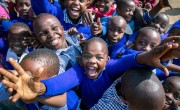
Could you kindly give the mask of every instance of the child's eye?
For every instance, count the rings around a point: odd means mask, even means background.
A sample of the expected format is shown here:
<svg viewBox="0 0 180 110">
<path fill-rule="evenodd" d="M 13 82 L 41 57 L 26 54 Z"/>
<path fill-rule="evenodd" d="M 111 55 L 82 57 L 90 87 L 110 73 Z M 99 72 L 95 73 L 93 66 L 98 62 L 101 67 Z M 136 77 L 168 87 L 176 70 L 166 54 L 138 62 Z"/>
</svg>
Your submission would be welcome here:
<svg viewBox="0 0 180 110">
<path fill-rule="evenodd" d="M 155 45 L 151 45 L 152 50 L 154 47 L 155 49 Z"/>
<path fill-rule="evenodd" d="M 165 93 L 169 93 L 170 92 L 169 88 L 165 87 L 164 88 Z"/>
<path fill-rule="evenodd" d="M 175 95 L 174 93 L 174 97 L 177 101 L 178 100 L 180 99 L 180 96 L 177 92 Z"/>
<path fill-rule="evenodd" d="M 146 42 L 142 41 L 138 43 L 142 46 L 146 46 L 148 44 Z"/>
<path fill-rule="evenodd" d="M 26 6 L 28 7 L 32 6 L 28 3 L 26 3 Z"/>
<path fill-rule="evenodd" d="M 100 60 L 104 58 L 100 56 L 98 56 L 97 55 L 96 59 Z"/>
<path fill-rule="evenodd" d="M 56 26 L 51 29 L 53 30 L 57 30 L 58 28 L 58 26 Z"/>
<path fill-rule="evenodd" d="M 82 56 L 86 59 L 90 59 L 91 57 L 88 55 L 84 55 Z"/>
<path fill-rule="evenodd" d="M 83 0 L 79 0 L 80 3 L 81 1 L 81 3 L 85 1 Z"/>
<path fill-rule="evenodd" d="M 165 29 L 166 27 L 166 25 L 164 24 L 160 26 L 162 27 L 161 28 Z"/>
</svg>

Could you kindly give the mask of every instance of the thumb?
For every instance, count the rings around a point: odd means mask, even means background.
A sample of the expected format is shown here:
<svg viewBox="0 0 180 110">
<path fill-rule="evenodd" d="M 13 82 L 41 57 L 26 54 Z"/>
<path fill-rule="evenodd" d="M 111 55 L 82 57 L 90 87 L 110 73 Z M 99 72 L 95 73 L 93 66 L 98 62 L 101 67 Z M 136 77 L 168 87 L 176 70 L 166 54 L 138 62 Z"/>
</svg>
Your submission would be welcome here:
<svg viewBox="0 0 180 110">
<path fill-rule="evenodd" d="M 154 66 L 162 70 L 163 72 L 164 70 L 165 76 L 169 76 L 169 72 L 167 68 L 163 65 L 160 63 L 158 63 Z"/>
<path fill-rule="evenodd" d="M 39 68 L 35 74 L 33 76 L 33 81 L 36 82 L 40 82 L 40 77 L 43 71 L 43 68 Z"/>
<path fill-rule="evenodd" d="M 101 24 L 100 18 L 98 18 L 97 21 L 98 26 L 102 25 Z"/>
<path fill-rule="evenodd" d="M 92 15 L 96 14 L 98 12 L 98 8 L 96 8 L 92 11 Z"/>
</svg>

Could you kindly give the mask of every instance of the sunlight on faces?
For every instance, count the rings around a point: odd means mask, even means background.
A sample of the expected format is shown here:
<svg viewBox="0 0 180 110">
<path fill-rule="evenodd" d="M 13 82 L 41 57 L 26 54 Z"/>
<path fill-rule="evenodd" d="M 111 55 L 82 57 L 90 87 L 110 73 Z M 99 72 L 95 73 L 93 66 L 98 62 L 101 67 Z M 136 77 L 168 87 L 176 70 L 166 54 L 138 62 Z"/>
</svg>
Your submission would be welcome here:
<svg viewBox="0 0 180 110">
<path fill-rule="evenodd" d="M 108 25 L 108 29 L 107 36 L 110 44 L 112 45 L 120 41 L 124 35 L 126 28 L 126 21 L 124 20 L 125 19 L 119 16 L 116 16 L 112 17 L 109 21 Z"/>
<path fill-rule="evenodd" d="M 39 15 L 41 16 L 37 19 L 35 21 L 33 24 L 34 31 L 38 39 L 43 45 L 44 46 L 49 49 L 56 50 L 60 49 L 65 48 L 67 47 L 67 43 L 64 37 L 64 30 L 57 18 L 52 15 L 48 14 L 42 14 L 44 15 Z"/>
<path fill-rule="evenodd" d="M 156 28 L 160 33 L 161 34 L 165 33 L 166 30 L 168 25 L 169 25 L 169 17 L 166 15 L 162 13 L 159 13 L 157 17 L 152 20 L 149 25 L 150 26 Z"/>
<path fill-rule="evenodd" d="M 16 2 L 16 9 L 20 16 L 21 17 L 27 19 L 29 18 L 29 16 L 28 12 L 31 7 L 31 5 L 30 0 L 16 0 L 17 4 Z"/>
<path fill-rule="evenodd" d="M 76 23 L 79 18 L 80 18 L 82 14 L 85 10 L 87 6 L 89 0 L 65 0 L 65 6 L 67 10 L 67 13 L 69 17 L 72 21 L 74 23 Z"/>
<path fill-rule="evenodd" d="M 126 0 L 128 1 L 124 1 L 121 3 L 120 1 L 120 4 L 117 4 L 117 9 L 116 10 L 118 15 L 123 17 L 126 21 L 128 23 L 131 21 L 134 15 L 135 8 L 135 4 L 133 0 Z"/>
<path fill-rule="evenodd" d="M 82 53 L 81 60 L 82 65 L 85 71 L 85 74 L 91 79 L 96 79 L 105 67 L 106 64 L 109 59 L 107 49 L 106 51 L 107 47 L 105 47 L 105 45 L 100 43 L 100 42 L 93 41 L 93 42 L 88 43 L 88 45 L 85 45 Z"/>
<path fill-rule="evenodd" d="M 141 29 L 135 40 L 135 44 L 134 49 L 140 51 L 149 51 L 156 47 L 156 46 L 160 44 L 161 40 L 160 38 L 160 34 L 154 30 L 150 29 L 149 30 L 147 26 L 147 29 L 146 27 L 142 29 Z"/>
<path fill-rule="evenodd" d="M 28 30 L 21 27 L 15 26 L 13 26 L 9 31 L 8 36 L 8 40 L 9 46 L 17 55 L 21 55 L 25 50 L 26 49 L 26 45 L 25 47 L 22 43 L 24 37 L 26 37 L 26 32 L 27 34 Z"/>
<path fill-rule="evenodd" d="M 96 2 L 96 6 L 100 12 L 104 13 L 104 14 L 109 11 L 111 7 L 113 4 L 114 0 L 97 0 Z"/>
<path fill-rule="evenodd" d="M 180 78 L 177 76 L 173 76 L 171 77 L 166 79 L 163 83 L 164 90 L 166 95 L 166 98 L 165 109 L 173 109 L 178 106 L 180 105 Z"/>
</svg>

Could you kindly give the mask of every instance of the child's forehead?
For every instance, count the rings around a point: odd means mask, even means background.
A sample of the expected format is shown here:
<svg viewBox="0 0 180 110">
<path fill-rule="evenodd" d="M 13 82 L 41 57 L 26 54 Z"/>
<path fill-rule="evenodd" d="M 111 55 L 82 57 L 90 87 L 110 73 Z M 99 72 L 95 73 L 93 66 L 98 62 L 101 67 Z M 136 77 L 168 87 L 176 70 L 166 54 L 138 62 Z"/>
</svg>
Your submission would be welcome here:
<svg viewBox="0 0 180 110">
<path fill-rule="evenodd" d="M 26 2 L 30 3 L 30 0 L 16 0 L 16 3 L 28 3 Z"/>
</svg>

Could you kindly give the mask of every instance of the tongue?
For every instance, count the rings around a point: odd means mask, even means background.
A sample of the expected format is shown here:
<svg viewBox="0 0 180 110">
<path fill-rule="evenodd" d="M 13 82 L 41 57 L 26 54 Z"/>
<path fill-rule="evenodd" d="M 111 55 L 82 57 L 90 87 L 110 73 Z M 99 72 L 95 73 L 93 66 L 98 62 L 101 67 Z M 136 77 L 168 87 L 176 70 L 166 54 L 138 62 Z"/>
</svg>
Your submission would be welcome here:
<svg viewBox="0 0 180 110">
<path fill-rule="evenodd" d="M 94 69 L 89 69 L 88 72 L 88 74 L 95 74 L 96 72 L 96 70 Z"/>
</svg>

